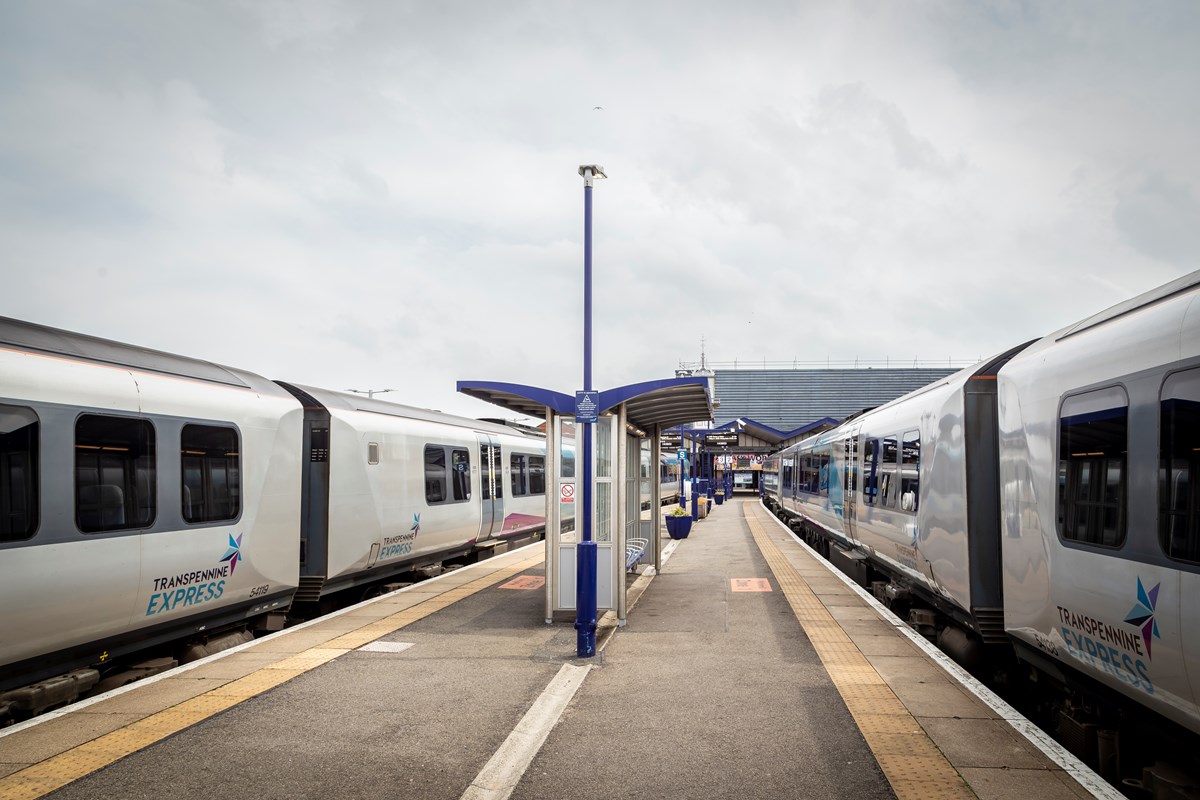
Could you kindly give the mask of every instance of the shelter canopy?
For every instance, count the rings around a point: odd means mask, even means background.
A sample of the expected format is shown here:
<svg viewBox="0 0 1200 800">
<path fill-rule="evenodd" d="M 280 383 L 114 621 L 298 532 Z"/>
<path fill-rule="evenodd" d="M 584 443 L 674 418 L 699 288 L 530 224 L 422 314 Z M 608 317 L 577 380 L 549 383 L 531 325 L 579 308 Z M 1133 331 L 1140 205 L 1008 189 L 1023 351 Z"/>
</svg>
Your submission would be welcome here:
<svg viewBox="0 0 1200 800">
<path fill-rule="evenodd" d="M 713 409 L 709 379 L 700 375 L 633 384 L 599 392 L 598 413 L 605 413 L 625 402 L 627 423 L 649 432 L 656 424 L 664 428 L 691 422 L 713 420 Z M 534 417 L 544 417 L 548 409 L 567 416 L 574 416 L 575 396 L 542 388 L 501 382 L 461 381 L 456 385 L 459 392 L 484 400 L 518 414 Z"/>
</svg>

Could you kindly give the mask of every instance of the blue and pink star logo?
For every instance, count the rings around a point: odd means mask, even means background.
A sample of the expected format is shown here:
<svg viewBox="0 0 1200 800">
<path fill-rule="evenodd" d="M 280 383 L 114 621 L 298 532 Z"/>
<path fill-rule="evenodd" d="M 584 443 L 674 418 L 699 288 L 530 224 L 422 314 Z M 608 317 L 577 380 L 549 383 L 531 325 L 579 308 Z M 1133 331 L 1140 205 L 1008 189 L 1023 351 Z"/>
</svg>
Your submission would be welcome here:
<svg viewBox="0 0 1200 800">
<path fill-rule="evenodd" d="M 235 539 L 233 535 L 229 533 L 229 548 L 225 555 L 219 560 L 222 562 L 230 561 L 230 574 L 232 575 L 236 568 L 236 565 L 240 556 L 240 548 L 244 534 L 240 535 Z"/>
<path fill-rule="evenodd" d="M 420 524 L 419 513 L 414 513 L 414 520 L 413 524 L 410 529 L 415 535 L 420 534 Z"/>
<path fill-rule="evenodd" d="M 1156 604 L 1161 583 L 1157 584 L 1147 593 L 1139 576 L 1137 588 L 1138 602 L 1127 615 L 1124 621 L 1136 627 L 1140 628 L 1145 645 L 1147 658 L 1151 659 L 1151 644 L 1152 638 L 1161 638 L 1155 617 Z"/>
</svg>

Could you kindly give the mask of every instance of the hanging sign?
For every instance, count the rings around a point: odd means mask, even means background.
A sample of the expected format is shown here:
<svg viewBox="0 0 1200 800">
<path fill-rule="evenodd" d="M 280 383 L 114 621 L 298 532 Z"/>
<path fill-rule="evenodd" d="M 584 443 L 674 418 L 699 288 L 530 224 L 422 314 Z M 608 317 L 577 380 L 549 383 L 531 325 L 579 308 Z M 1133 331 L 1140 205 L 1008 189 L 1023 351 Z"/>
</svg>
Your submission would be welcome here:
<svg viewBox="0 0 1200 800">
<path fill-rule="evenodd" d="M 719 432 L 717 433 L 708 433 L 704 435 L 704 440 L 706 445 L 737 445 L 739 441 L 739 435 L 735 432 Z"/>
</svg>

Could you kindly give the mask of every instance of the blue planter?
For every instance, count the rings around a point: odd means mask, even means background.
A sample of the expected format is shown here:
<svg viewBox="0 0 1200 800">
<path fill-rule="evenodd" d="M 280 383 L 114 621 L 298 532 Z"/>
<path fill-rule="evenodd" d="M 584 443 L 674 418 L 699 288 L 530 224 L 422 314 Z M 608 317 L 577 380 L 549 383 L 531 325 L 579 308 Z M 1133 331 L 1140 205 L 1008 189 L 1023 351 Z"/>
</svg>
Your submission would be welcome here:
<svg viewBox="0 0 1200 800">
<path fill-rule="evenodd" d="M 714 496 L 715 504 L 719 505 L 723 504 L 724 500 L 724 494 L 718 494 Z"/>
<path fill-rule="evenodd" d="M 665 517 L 668 535 L 673 539 L 681 539 L 685 538 L 689 535 L 693 520 L 690 516 L 673 516 L 669 515 Z"/>
</svg>

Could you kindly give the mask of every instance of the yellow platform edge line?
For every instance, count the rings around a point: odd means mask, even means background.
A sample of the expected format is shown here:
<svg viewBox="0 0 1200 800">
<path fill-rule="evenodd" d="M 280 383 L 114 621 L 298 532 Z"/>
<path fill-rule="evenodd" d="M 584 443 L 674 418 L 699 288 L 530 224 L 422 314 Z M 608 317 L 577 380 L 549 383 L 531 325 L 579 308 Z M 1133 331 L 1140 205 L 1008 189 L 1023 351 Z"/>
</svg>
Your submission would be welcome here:
<svg viewBox="0 0 1200 800">
<path fill-rule="evenodd" d="M 0 778 L 0 796 L 6 800 L 36 800 L 119 760 L 330 661 L 338 656 L 390 634 L 441 609 L 543 563 L 543 552 L 514 564 L 501 564 L 486 574 L 465 584 L 447 587 L 445 591 L 384 619 L 372 621 L 323 643 L 295 654 L 287 655 L 251 674 L 74 747 Z"/>
<path fill-rule="evenodd" d="M 953 800 L 978 798 L 965 780 L 933 742 L 866 658 L 843 631 L 839 637 L 832 629 L 831 624 L 841 630 L 826 608 L 799 575 L 760 521 L 757 508 L 749 501 L 743 501 L 743 514 L 759 549 L 856 723 L 898 800 L 922 800 L 933 797 Z M 861 724 L 868 715 L 883 715 L 897 720 L 886 732 L 875 726 Z M 894 735 L 902 729 L 908 734 L 903 750 L 898 752 Z"/>
</svg>

